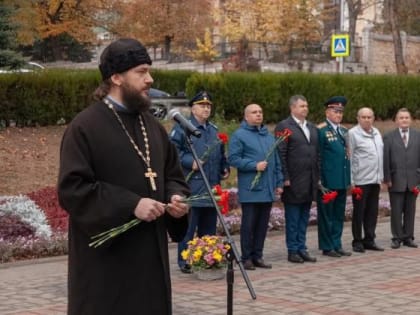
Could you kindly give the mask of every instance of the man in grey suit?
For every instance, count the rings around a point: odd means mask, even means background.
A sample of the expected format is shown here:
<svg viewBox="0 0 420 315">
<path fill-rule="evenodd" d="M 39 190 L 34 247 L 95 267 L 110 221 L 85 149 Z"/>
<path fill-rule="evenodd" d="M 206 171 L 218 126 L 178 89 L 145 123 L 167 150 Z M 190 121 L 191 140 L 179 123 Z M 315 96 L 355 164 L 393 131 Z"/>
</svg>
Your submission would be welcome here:
<svg viewBox="0 0 420 315">
<path fill-rule="evenodd" d="M 291 136 L 285 141 L 281 142 L 278 148 L 284 175 L 284 190 L 282 195 L 282 199 L 285 209 L 286 231 L 286 243 L 288 251 L 288 261 L 294 263 L 315 262 L 317 258 L 309 256 L 306 246 L 306 233 L 312 201 L 316 199 L 319 176 L 318 159 L 318 132 L 316 127 L 311 123 L 306 120 L 308 113 L 308 104 L 306 98 L 301 95 L 295 95 L 290 98 L 289 103 L 291 115 L 277 125 L 275 131 L 279 132 L 287 128 L 292 132 Z"/>
<path fill-rule="evenodd" d="M 414 241 L 414 226 L 416 206 L 416 196 L 411 190 L 420 183 L 420 133 L 414 129 L 410 128 L 411 120 L 411 115 L 407 108 L 400 108 L 397 113 L 395 119 L 397 126 L 395 130 L 391 131 L 384 136 L 384 181 L 388 187 L 389 195 L 391 206 L 391 228 L 392 238 L 391 247 L 395 249 L 400 247 L 401 243 L 406 246 L 415 248 L 418 247 Z"/>
</svg>

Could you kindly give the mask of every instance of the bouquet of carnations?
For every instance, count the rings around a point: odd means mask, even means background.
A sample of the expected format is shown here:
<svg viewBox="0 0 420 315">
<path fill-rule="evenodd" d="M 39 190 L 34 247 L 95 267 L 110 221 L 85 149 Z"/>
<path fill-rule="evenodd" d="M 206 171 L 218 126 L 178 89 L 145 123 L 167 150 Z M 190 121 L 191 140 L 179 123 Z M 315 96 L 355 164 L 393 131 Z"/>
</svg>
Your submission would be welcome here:
<svg viewBox="0 0 420 315">
<path fill-rule="evenodd" d="M 220 145 L 218 144 L 222 144 L 224 145 L 228 143 L 228 135 L 225 133 L 218 133 L 217 135 L 217 139 L 212 143 L 202 155 L 199 159 L 204 163 L 205 162 L 206 162 L 213 150 L 214 150 Z M 187 175 L 185 179 L 188 182 L 193 174 L 194 174 L 195 170 L 191 170 Z"/>
<path fill-rule="evenodd" d="M 354 187 L 353 189 L 352 187 L 351 193 L 355 198 L 356 200 L 360 200 L 362 199 L 363 191 L 360 187 Z"/>
<path fill-rule="evenodd" d="M 322 197 L 322 203 L 326 204 L 332 201 L 336 198 L 338 194 L 337 191 L 334 191 L 330 190 L 322 185 L 321 183 L 319 186 L 320 191 L 321 189 Z"/>
<path fill-rule="evenodd" d="M 137 225 L 143 221 L 140 219 L 136 218 L 122 225 L 115 227 L 104 232 L 98 234 L 91 237 L 92 241 L 88 246 L 96 248 L 98 247 L 107 241 L 123 233 Z M 222 214 L 226 214 L 229 209 L 229 192 L 222 189 L 220 185 L 213 186 L 212 192 Z M 183 199 L 183 202 L 190 204 L 194 201 L 201 200 L 209 200 L 211 199 L 208 193 L 203 194 L 190 196 Z"/>
<path fill-rule="evenodd" d="M 420 193 L 420 185 L 417 185 L 411 189 L 412 193 L 416 196 Z"/>
<path fill-rule="evenodd" d="M 276 140 L 270 148 L 266 154 L 265 157 L 264 161 L 268 161 L 277 148 L 279 144 L 283 141 L 287 141 L 288 137 L 292 136 L 292 131 L 287 128 L 286 128 L 281 131 L 276 132 L 275 136 Z M 257 171 L 256 175 L 251 183 L 251 185 L 250 190 L 251 190 L 258 184 L 260 179 L 262 175 L 262 171 Z"/>
</svg>

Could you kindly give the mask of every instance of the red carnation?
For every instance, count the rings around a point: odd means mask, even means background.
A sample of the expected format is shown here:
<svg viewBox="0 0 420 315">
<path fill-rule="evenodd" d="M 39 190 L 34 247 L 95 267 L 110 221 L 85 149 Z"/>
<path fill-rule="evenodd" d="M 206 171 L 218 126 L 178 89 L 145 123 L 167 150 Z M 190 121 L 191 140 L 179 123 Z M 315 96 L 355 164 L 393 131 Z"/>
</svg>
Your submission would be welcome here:
<svg viewBox="0 0 420 315">
<path fill-rule="evenodd" d="M 355 187 L 351 190 L 352 196 L 353 194 L 356 200 L 361 200 L 363 194 L 363 190 L 359 187 Z"/>
<path fill-rule="evenodd" d="M 338 195 L 337 191 L 332 191 L 328 189 L 321 185 L 320 184 L 320 189 L 322 193 L 322 201 L 325 205 L 326 204 L 334 200 Z"/>
<path fill-rule="evenodd" d="M 219 139 L 222 144 L 227 144 L 228 142 L 228 135 L 225 133 L 218 133 L 217 135 Z"/>
</svg>

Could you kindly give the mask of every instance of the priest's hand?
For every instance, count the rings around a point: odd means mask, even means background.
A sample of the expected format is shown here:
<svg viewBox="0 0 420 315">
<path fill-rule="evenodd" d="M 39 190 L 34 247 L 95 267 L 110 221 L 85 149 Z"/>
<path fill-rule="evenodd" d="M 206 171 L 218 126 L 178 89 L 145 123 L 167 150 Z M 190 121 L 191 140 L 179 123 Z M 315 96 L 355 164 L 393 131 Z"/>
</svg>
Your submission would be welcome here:
<svg viewBox="0 0 420 315">
<path fill-rule="evenodd" d="M 171 202 L 167 205 L 166 209 L 170 215 L 176 218 L 180 218 L 188 213 L 189 205 L 184 202 L 184 197 L 179 195 L 172 195 L 171 200 Z"/>
<path fill-rule="evenodd" d="M 134 211 L 135 216 L 139 219 L 148 222 L 155 220 L 159 217 L 165 213 L 165 204 L 150 198 L 142 198 L 138 203 Z"/>
</svg>

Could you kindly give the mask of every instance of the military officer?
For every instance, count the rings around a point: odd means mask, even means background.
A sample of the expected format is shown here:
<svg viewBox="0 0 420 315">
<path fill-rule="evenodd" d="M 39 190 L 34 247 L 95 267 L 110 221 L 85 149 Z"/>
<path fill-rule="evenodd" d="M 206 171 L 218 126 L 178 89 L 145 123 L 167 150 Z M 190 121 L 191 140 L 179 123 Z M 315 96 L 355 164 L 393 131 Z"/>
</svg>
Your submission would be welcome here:
<svg viewBox="0 0 420 315">
<path fill-rule="evenodd" d="M 343 117 L 344 108 L 347 102 L 346 98 L 342 96 L 333 96 L 324 103 L 325 107 L 326 121 L 318 125 L 319 138 L 320 166 L 320 189 L 317 202 L 318 216 L 318 229 L 319 247 L 323 254 L 330 257 L 350 256 L 351 253 L 343 250 L 341 240 L 343 228 L 347 189 L 350 184 L 350 164 L 346 145 L 347 129 L 340 125 Z M 327 191 L 337 191 L 337 197 L 325 204 L 321 195 Z"/>
</svg>

